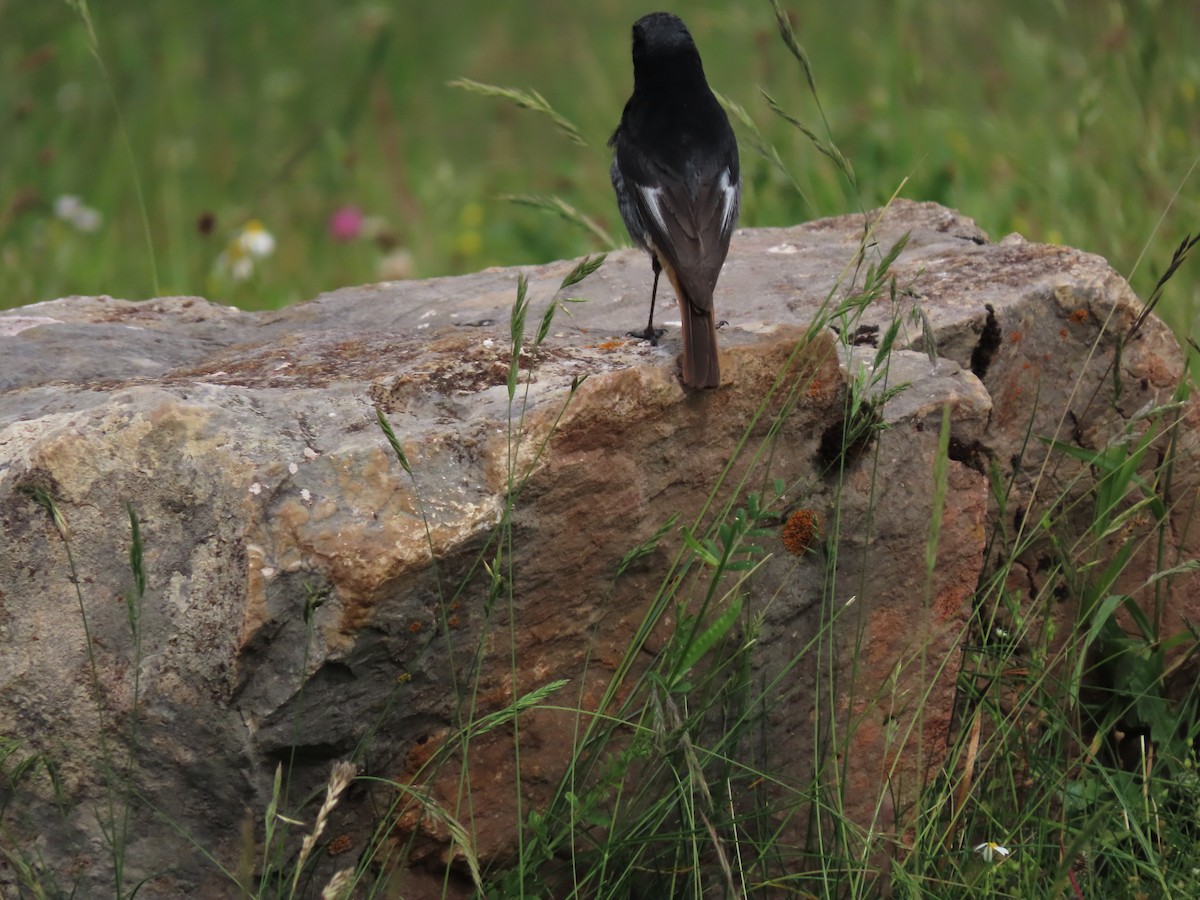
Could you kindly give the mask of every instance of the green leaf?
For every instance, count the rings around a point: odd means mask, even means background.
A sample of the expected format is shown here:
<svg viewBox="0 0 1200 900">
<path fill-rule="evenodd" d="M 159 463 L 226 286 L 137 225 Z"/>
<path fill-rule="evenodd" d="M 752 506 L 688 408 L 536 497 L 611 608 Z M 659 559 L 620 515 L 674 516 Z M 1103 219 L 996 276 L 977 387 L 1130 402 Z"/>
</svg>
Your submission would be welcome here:
<svg viewBox="0 0 1200 900">
<path fill-rule="evenodd" d="M 709 546 L 702 545 L 692 532 L 690 528 L 685 527 L 680 530 L 685 543 L 705 565 L 716 567 L 720 562 L 719 554 L 715 553 L 710 541 L 705 543 Z"/>
<path fill-rule="evenodd" d="M 1080 665 L 1088 649 L 1094 645 L 1118 608 L 1129 598 L 1125 595 L 1117 594 L 1110 594 L 1090 614 L 1091 622 L 1080 655 Z"/>
<path fill-rule="evenodd" d="M 740 616 L 744 603 L 743 599 L 739 594 L 730 604 L 728 608 L 703 631 L 694 637 L 685 654 L 678 663 L 672 683 L 678 688 L 680 679 L 684 676 L 719 642 L 724 638 Z"/>
<path fill-rule="evenodd" d="M 1144 640 L 1149 641 L 1154 640 L 1153 627 L 1149 619 L 1133 597 L 1125 595 L 1123 607 L 1139 630 Z"/>
</svg>

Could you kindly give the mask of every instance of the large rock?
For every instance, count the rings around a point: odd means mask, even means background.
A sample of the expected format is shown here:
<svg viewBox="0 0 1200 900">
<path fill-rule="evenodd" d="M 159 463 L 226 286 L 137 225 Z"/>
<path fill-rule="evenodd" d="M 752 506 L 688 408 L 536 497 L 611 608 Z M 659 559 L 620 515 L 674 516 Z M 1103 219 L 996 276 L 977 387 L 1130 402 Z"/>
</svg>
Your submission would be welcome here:
<svg viewBox="0 0 1200 900">
<path fill-rule="evenodd" d="M 1152 316 L 1122 348 L 1112 397 L 1114 346 L 1141 310 L 1126 283 L 1098 257 L 1012 238 L 991 245 L 970 220 L 934 205 L 898 202 L 889 211 L 737 234 L 717 294 L 724 383 L 716 392 L 686 393 L 676 379 L 678 326 L 669 287 L 660 301 L 669 332 L 658 348 L 624 337 L 644 320 L 651 270 L 643 253 L 619 252 L 569 293 L 588 300 L 559 311 L 544 343 L 533 351 L 533 333 L 573 261 L 455 278 L 348 288 L 278 312 L 247 313 L 192 298 L 69 298 L 0 314 L 0 733 L 19 743 L 5 765 L 33 759 L 10 784 L 2 824 L 16 860 L 38 861 L 41 880 L 89 896 L 112 890 L 109 798 L 131 809 L 123 849 L 126 885 L 150 876 L 139 897 L 234 893 L 210 856 L 236 873 L 253 872 L 276 764 L 289 773 L 279 811 L 309 820 L 333 758 L 351 757 L 371 774 L 418 784 L 441 810 L 468 821 L 476 856 L 499 865 L 513 852 L 521 814 L 550 802 L 586 718 L 542 708 L 464 733 L 465 726 L 558 679 L 570 679 L 548 702 L 609 713 L 650 696 L 640 677 L 671 644 L 681 614 L 701 609 L 710 578 L 680 535 L 684 523 L 701 537 L 780 478 L 785 490 L 762 521 L 775 536 L 754 538 L 771 555 L 746 583 L 726 575 L 706 612 L 712 620 L 740 593 L 746 604 L 721 653 L 746 640 L 763 723 L 749 762 L 796 785 L 817 776 L 866 830 L 904 829 L 906 804 L 944 758 L 954 712 L 956 666 L 985 564 L 991 464 L 1014 480 L 1012 509 L 1069 489 L 1083 463 L 1040 467 L 1048 451 L 1030 432 L 1099 447 L 1147 403 L 1168 399 L 1183 369 L 1176 341 Z M 352 787 L 325 835 L 343 855 L 321 855 L 315 886 L 366 849 L 390 794 Z M 880 407 L 872 442 L 842 440 L 850 380 L 870 378 L 877 340 L 898 317 L 903 325 L 871 394 L 908 383 Z M 443 820 L 409 806 L 392 811 L 388 840 L 428 867 L 466 856 Z M 891 269 L 898 287 L 844 317 L 829 314 L 905 232 L 912 236 Z M 532 302 L 515 400 L 509 403 L 510 313 L 523 271 Z M 139 520 L 147 585 L 132 628 L 129 507 Z M 412 474 L 404 470 L 375 420 L 379 410 L 392 424 Z M 665 528 L 654 548 L 622 568 L 624 555 Z M 806 553 L 801 532 L 810 512 L 823 524 Z M 939 454 L 943 409 L 949 409 L 949 459 Z M 396 876 L 417 897 L 421 874 Z M 0 885 L 21 879 L 18 865 L 0 872 Z M 814 759 L 844 760 L 815 773 Z"/>
</svg>

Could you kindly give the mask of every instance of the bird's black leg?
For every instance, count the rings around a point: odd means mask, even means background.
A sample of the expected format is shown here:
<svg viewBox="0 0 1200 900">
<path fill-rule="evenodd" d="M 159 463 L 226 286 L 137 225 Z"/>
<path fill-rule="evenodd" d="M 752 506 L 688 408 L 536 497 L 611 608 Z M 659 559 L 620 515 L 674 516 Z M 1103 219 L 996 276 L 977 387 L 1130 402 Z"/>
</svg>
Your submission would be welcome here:
<svg viewBox="0 0 1200 900">
<path fill-rule="evenodd" d="M 652 292 L 648 323 L 645 334 L 652 345 L 656 345 L 659 334 L 655 332 L 653 325 L 653 316 L 656 299 L 657 287 L 662 268 L 657 255 L 653 255 L 652 258 L 653 279 Z"/>
<path fill-rule="evenodd" d="M 666 329 L 654 329 L 653 324 L 653 318 L 658 282 L 662 267 L 657 255 L 652 253 L 651 257 L 654 276 L 648 324 L 644 332 L 629 332 L 630 336 L 637 337 L 649 341 L 652 346 L 656 346 L 659 339 Z"/>
</svg>

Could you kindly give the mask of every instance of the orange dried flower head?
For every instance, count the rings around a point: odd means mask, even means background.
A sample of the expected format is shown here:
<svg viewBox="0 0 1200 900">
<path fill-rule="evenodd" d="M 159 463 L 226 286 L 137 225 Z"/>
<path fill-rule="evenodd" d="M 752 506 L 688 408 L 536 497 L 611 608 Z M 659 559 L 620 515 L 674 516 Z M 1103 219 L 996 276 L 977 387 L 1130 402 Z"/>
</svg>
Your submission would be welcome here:
<svg viewBox="0 0 1200 900">
<path fill-rule="evenodd" d="M 799 556 L 803 555 L 815 539 L 821 537 L 821 524 L 819 515 L 816 511 L 809 509 L 800 509 L 791 515 L 784 526 L 781 537 L 783 545 L 789 553 Z"/>
</svg>

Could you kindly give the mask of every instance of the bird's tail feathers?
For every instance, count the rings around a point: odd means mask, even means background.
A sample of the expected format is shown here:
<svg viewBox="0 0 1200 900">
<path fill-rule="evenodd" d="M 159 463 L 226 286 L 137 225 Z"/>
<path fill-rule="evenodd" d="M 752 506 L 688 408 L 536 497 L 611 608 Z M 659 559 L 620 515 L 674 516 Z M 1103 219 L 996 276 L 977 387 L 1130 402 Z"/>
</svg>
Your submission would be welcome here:
<svg viewBox="0 0 1200 900">
<path fill-rule="evenodd" d="M 693 388 L 719 388 L 720 380 L 715 316 L 711 307 L 706 311 L 699 309 L 689 301 L 686 296 L 680 295 L 683 349 L 681 365 L 683 384 Z"/>
</svg>

